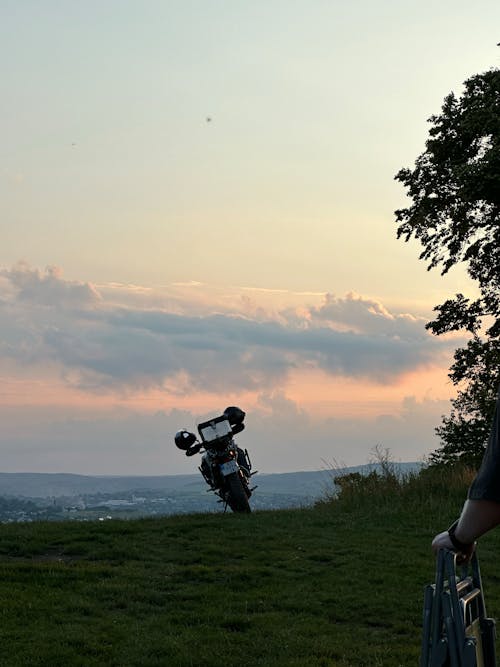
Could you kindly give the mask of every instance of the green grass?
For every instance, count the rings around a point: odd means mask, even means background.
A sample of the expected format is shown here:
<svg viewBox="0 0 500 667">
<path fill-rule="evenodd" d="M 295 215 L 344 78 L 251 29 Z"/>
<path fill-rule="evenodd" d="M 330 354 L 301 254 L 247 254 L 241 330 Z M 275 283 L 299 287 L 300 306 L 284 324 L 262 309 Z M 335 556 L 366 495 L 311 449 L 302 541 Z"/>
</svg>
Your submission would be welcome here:
<svg viewBox="0 0 500 667">
<path fill-rule="evenodd" d="M 338 501 L 327 500 L 310 509 L 255 513 L 251 515 L 197 515 L 127 521 L 13 524 L 0 526 L 0 666 L 24 666 L 211 667 L 261 666 L 284 667 L 386 667 L 419 664 L 423 586 L 434 578 L 434 561 L 429 549 L 432 536 L 455 518 L 464 499 L 467 479 L 434 478 L 422 481 L 412 477 L 399 484 L 380 479 L 368 492 L 360 486 L 344 490 Z M 500 573 L 497 569 L 500 532 L 483 537 L 479 552 L 489 615 L 500 616 Z"/>
</svg>

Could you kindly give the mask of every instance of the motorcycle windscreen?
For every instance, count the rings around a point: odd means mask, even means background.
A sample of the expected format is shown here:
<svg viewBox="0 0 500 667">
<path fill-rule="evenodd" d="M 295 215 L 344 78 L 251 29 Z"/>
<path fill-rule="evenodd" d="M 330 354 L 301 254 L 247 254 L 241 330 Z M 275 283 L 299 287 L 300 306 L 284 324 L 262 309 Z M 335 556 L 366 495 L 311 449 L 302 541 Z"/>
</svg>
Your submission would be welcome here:
<svg viewBox="0 0 500 667">
<path fill-rule="evenodd" d="M 218 417 L 218 418 L 202 423 L 198 425 L 198 430 L 204 442 L 210 442 L 232 435 L 232 430 L 230 424 L 227 418 L 223 417 Z"/>
</svg>

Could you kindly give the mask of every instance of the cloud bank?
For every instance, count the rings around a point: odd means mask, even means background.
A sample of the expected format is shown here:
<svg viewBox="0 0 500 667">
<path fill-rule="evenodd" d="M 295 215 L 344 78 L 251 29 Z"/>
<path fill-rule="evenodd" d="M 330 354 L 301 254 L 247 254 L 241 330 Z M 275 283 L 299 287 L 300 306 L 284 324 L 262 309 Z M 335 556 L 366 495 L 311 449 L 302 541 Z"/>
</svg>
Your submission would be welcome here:
<svg viewBox="0 0 500 667">
<path fill-rule="evenodd" d="M 0 357 L 24 366 L 52 364 L 68 384 L 91 392 L 134 391 L 157 388 L 180 394 L 200 389 L 214 391 L 270 390 L 282 386 L 292 370 L 317 368 L 333 376 L 389 383 L 406 373 L 437 363 L 449 349 L 449 343 L 436 339 L 424 330 L 425 319 L 406 314 L 391 313 L 378 301 L 350 293 L 342 297 L 326 294 L 320 304 L 274 310 L 260 307 L 244 293 L 239 300 L 221 300 L 215 308 L 201 298 L 191 299 L 185 294 L 124 285 L 99 286 L 65 279 L 60 269 L 51 267 L 43 271 L 21 263 L 0 271 Z"/>
</svg>

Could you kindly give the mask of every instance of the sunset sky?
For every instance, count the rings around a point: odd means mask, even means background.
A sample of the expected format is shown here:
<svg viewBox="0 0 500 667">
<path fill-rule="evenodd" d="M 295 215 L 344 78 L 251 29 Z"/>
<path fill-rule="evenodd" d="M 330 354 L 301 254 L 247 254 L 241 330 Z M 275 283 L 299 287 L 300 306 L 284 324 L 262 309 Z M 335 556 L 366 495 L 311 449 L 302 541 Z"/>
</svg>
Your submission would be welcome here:
<svg viewBox="0 0 500 667">
<path fill-rule="evenodd" d="M 419 246 L 396 240 L 395 209 L 405 205 L 405 192 L 393 175 L 424 151 L 431 113 L 439 113 L 444 97 L 472 75 L 500 65 L 498 0 L 459 1 L 213 0 L 67 0 L 4 0 L 0 5 L 0 53 L 2 140 L 0 171 L 0 470 L 108 474 L 170 474 L 194 472 L 197 464 L 173 447 L 174 433 L 235 404 L 247 411 L 247 430 L 238 437 L 261 472 L 278 472 L 367 463 L 375 444 L 389 449 L 395 461 L 420 460 L 438 445 L 434 432 L 454 393 L 446 374 L 462 338 L 434 338 L 424 329 L 434 306 L 458 292 L 474 295 L 474 286 L 460 267 L 444 278 L 418 260 Z"/>
</svg>

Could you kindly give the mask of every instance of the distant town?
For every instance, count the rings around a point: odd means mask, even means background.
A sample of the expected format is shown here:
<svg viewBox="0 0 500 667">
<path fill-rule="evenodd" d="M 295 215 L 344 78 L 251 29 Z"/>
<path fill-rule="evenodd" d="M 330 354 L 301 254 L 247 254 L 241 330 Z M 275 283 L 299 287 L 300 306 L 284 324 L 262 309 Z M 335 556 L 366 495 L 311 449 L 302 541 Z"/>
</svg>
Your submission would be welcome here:
<svg viewBox="0 0 500 667">
<path fill-rule="evenodd" d="M 5 523 L 40 521 L 104 521 L 114 519 L 134 519 L 148 517 L 203 512 L 224 512 L 224 506 L 208 488 L 200 475 L 179 475 L 152 477 L 88 476 L 67 474 L 19 473 L 0 473 L 0 522 Z M 253 479 L 257 487 L 251 498 L 251 510 L 273 510 L 309 506 L 334 488 L 333 472 L 328 470 L 273 474 L 258 474 Z M 366 472 L 373 470 L 374 466 L 366 465 L 335 472 Z M 400 465 L 402 471 L 414 469 L 420 464 L 406 463 Z"/>
<path fill-rule="evenodd" d="M 92 477 L 58 474 L 0 473 L 0 522 L 6 523 L 48 520 L 99 521 L 202 512 L 224 512 L 224 506 L 208 488 L 200 475 L 187 475 L 156 477 Z M 310 505 L 320 496 L 330 476 L 324 471 L 276 475 L 258 475 L 254 478 L 257 488 L 252 495 L 251 504 L 253 510 L 278 509 Z"/>
<path fill-rule="evenodd" d="M 223 505 L 215 495 L 196 493 L 188 494 L 164 493 L 144 490 L 137 493 L 133 491 L 122 493 L 103 493 L 88 495 L 33 498 L 0 497 L 0 522 L 5 523 L 44 520 L 75 520 L 79 521 L 94 520 L 127 519 L 166 515 L 202 512 L 219 512 L 224 511 Z M 252 509 L 278 509 L 308 505 L 315 501 L 313 497 L 304 497 L 297 494 L 259 494 L 255 492 L 251 500 Z"/>
</svg>

